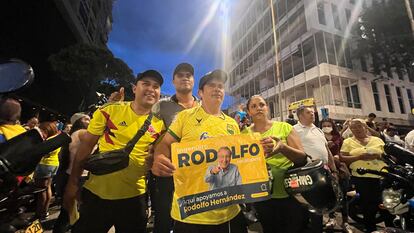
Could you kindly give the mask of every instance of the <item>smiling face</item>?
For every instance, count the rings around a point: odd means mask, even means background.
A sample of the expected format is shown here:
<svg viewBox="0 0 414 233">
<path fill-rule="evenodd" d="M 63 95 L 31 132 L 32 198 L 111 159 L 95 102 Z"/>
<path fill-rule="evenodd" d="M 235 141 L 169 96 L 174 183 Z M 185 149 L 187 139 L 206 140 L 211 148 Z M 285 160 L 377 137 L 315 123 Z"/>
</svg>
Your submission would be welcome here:
<svg viewBox="0 0 414 233">
<path fill-rule="evenodd" d="M 229 149 L 225 148 L 221 148 L 218 152 L 218 163 L 221 169 L 226 169 L 229 165 L 231 161 L 231 151 Z"/>
<path fill-rule="evenodd" d="M 174 76 L 173 80 L 173 84 L 175 87 L 177 93 L 181 93 L 186 94 L 190 92 L 192 92 L 194 85 L 194 77 L 190 72 L 186 71 L 178 71 Z"/>
<path fill-rule="evenodd" d="M 134 101 L 139 105 L 145 108 L 150 109 L 160 98 L 160 85 L 156 80 L 155 78 L 149 77 L 145 77 L 141 79 L 140 79 L 133 88 L 133 91 L 135 95 L 135 99 Z"/>
<path fill-rule="evenodd" d="M 249 114 L 252 118 L 254 123 L 256 120 L 265 119 L 267 118 L 268 111 L 268 107 L 265 101 L 262 97 L 258 96 L 253 96 L 248 103 L 247 108 L 248 115 Z"/>
</svg>

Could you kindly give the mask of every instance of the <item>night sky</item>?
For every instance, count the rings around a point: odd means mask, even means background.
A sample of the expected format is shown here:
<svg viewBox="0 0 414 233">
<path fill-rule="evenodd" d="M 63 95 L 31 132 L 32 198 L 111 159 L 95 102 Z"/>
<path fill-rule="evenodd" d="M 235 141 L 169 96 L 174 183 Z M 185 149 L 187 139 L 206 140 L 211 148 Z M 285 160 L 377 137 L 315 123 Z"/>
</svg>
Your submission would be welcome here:
<svg viewBox="0 0 414 233">
<path fill-rule="evenodd" d="M 108 46 L 115 56 L 123 59 L 134 72 L 134 74 L 149 69 L 156 69 L 164 76 L 164 82 L 161 93 L 168 94 L 174 94 L 175 90 L 172 84 L 172 74 L 176 65 L 182 62 L 187 62 L 193 65 L 195 69 L 195 91 L 198 87 L 198 81 L 202 75 L 216 68 L 224 68 L 223 55 L 225 51 L 225 44 L 222 36 L 226 30 L 226 7 L 221 0 L 153 0 L 149 1 L 141 0 L 119 0 L 114 2 L 113 13 L 113 28 L 110 34 Z M 226 97 L 224 107 L 230 103 L 230 98 Z"/>
</svg>

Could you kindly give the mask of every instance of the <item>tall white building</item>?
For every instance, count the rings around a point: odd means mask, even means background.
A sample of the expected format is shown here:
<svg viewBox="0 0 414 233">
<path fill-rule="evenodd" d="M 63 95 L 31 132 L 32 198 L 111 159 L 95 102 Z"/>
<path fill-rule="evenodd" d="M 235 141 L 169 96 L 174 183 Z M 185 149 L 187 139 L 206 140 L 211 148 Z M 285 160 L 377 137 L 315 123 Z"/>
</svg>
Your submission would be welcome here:
<svg viewBox="0 0 414 233">
<path fill-rule="evenodd" d="M 233 102 L 230 112 L 237 110 L 237 105 L 246 101 L 252 95 L 259 94 L 266 99 L 270 107 L 272 118 L 279 118 L 278 96 L 280 84 L 282 100 L 282 114 L 285 119 L 288 113 L 287 107 L 292 102 L 307 98 L 313 97 L 319 110 L 326 107 L 329 111 L 329 117 L 340 121 L 350 117 L 365 117 L 372 112 L 380 118 L 387 118 L 389 122 L 401 125 L 412 125 L 414 118 L 410 111 L 414 106 L 414 77 L 413 73 L 392 72 L 383 78 L 375 77 L 371 72 L 372 62 L 369 56 L 356 57 L 353 53 L 355 47 L 351 39 L 351 27 L 366 6 L 367 1 L 357 0 L 273 0 L 276 20 L 276 32 L 278 36 L 278 44 L 281 84 L 276 79 L 275 53 L 269 0 L 254 0 L 229 11 L 234 13 L 231 17 L 230 29 L 231 43 L 230 57 L 226 68 L 230 75 L 227 90 L 233 98 Z"/>
</svg>

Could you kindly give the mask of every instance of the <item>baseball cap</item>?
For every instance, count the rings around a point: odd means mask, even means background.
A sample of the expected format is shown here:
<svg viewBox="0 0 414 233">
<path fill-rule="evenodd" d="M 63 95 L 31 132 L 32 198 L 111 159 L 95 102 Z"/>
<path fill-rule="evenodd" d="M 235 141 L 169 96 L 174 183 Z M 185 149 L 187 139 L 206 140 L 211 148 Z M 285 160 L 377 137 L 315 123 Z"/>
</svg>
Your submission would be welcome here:
<svg viewBox="0 0 414 233">
<path fill-rule="evenodd" d="M 156 79 L 156 80 L 160 85 L 160 87 L 163 83 L 163 78 L 161 74 L 158 71 L 154 70 L 147 70 L 141 73 L 138 73 L 136 78 L 135 82 L 137 82 L 145 77 L 151 77 Z"/>
<path fill-rule="evenodd" d="M 212 80 L 215 79 L 221 80 L 224 84 L 226 82 L 227 78 L 228 77 L 226 72 L 220 69 L 216 69 L 216 70 L 210 72 L 206 74 L 200 79 L 199 84 L 199 90 L 201 90 L 204 86 L 206 84 Z"/>
<path fill-rule="evenodd" d="M 192 65 L 188 63 L 179 63 L 181 64 L 177 65 L 175 69 L 173 75 L 173 79 L 176 74 L 177 73 L 181 71 L 185 71 L 190 72 L 193 76 L 194 74 L 194 69 Z"/>
<path fill-rule="evenodd" d="M 72 125 L 78 120 L 84 117 L 85 117 L 89 116 L 84 113 L 80 112 L 77 113 L 73 114 L 71 118 L 70 117 L 70 122 Z"/>
</svg>

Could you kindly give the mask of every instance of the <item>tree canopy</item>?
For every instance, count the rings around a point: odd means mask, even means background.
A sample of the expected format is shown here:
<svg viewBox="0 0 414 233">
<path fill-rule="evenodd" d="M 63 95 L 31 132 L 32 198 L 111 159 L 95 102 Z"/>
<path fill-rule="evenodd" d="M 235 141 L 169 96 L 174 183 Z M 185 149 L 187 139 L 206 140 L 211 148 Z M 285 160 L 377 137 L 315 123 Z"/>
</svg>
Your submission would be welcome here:
<svg viewBox="0 0 414 233">
<path fill-rule="evenodd" d="M 48 60 L 52 69 L 62 81 L 74 83 L 77 88 L 76 92 L 82 97 L 80 105 L 80 110 L 84 110 L 88 106 L 96 101 L 96 97 L 95 93 L 101 85 L 113 85 L 115 89 L 117 85 L 127 88 L 126 93 L 132 93 L 127 89 L 131 87 L 130 84 L 134 79 L 133 71 L 129 68 L 127 64 L 120 59 L 113 56 L 112 52 L 105 47 L 99 47 L 87 44 L 76 44 L 61 50 L 57 53 L 50 56 Z"/>
<path fill-rule="evenodd" d="M 414 41 L 404 0 L 393 0 L 391 1 L 373 1 L 372 6 L 365 9 L 359 19 L 358 23 L 354 29 L 354 33 L 358 35 L 357 42 L 358 47 L 356 55 L 361 57 L 364 54 L 371 54 L 373 61 L 373 73 L 380 76 L 382 72 L 386 72 L 390 77 L 391 68 L 396 68 L 396 72 L 409 72 L 413 69 L 414 55 Z"/>
</svg>

